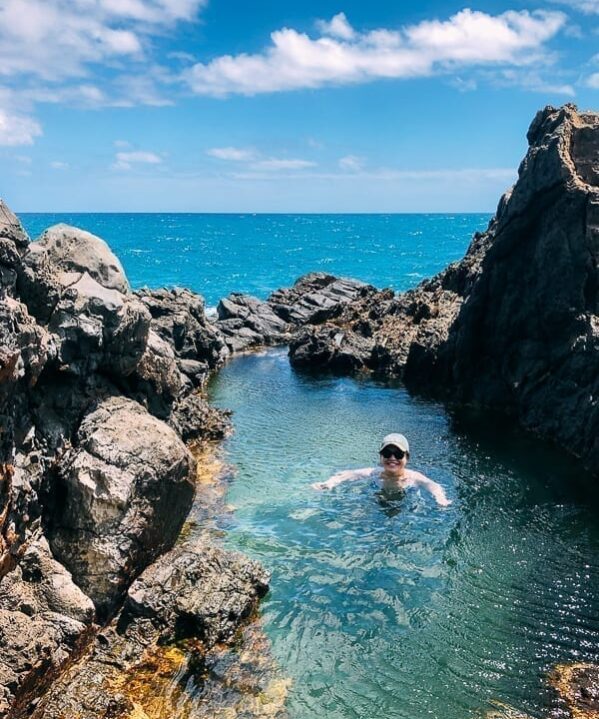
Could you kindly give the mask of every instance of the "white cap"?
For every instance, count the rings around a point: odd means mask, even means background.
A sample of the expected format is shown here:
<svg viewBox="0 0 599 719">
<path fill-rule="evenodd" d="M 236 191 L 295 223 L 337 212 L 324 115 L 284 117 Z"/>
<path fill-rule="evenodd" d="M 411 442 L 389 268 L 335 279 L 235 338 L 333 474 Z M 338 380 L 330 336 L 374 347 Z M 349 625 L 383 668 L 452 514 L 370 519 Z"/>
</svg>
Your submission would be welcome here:
<svg viewBox="0 0 599 719">
<path fill-rule="evenodd" d="M 388 446 L 392 445 L 397 447 L 406 453 L 409 453 L 409 444 L 407 438 L 402 434 L 396 433 L 392 433 L 385 436 L 382 441 L 380 447 L 379 452 L 381 452 Z"/>
</svg>

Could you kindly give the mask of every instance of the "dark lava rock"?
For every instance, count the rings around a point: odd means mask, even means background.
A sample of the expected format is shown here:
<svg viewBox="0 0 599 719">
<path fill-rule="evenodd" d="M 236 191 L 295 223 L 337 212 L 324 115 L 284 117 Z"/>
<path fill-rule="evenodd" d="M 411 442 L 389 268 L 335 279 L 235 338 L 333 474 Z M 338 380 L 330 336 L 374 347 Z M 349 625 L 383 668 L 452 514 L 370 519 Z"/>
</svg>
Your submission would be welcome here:
<svg viewBox="0 0 599 719">
<path fill-rule="evenodd" d="M 268 304 L 248 295 L 237 293 L 233 293 L 226 298 L 221 300 L 217 306 L 218 320 L 215 324 L 224 337 L 230 351 L 234 353 L 257 347 L 284 343 L 290 338 L 288 324 L 279 317 Z"/>
<path fill-rule="evenodd" d="M 326 369 L 336 373 L 353 373 L 370 368 L 373 345 L 372 340 L 360 336 L 348 329 L 328 325 L 317 330 L 313 328 L 306 328 L 294 336 L 289 346 L 289 353 L 290 359 L 295 367 L 306 369 Z"/>
<path fill-rule="evenodd" d="M 321 272 L 316 272 L 305 275 L 298 279 L 291 288 L 278 290 L 270 295 L 267 301 L 275 313 L 286 322 L 301 326 L 308 324 L 320 324 L 339 315 L 346 306 L 356 299 L 374 288 L 362 282 L 356 280 L 340 278 Z"/>
<path fill-rule="evenodd" d="M 178 546 L 147 569 L 131 586 L 123 609 L 98 637 L 89 655 L 46 694 L 33 714 L 34 719 L 61 719 L 72 716 L 83 716 L 87 719 L 105 719 L 109 717 L 148 716 L 140 711 L 145 698 L 152 705 L 162 686 L 173 695 L 172 703 L 179 707 L 190 705 L 190 699 L 176 683 L 177 675 L 185 686 L 189 677 L 199 684 L 198 696 L 203 715 L 213 716 L 226 709 L 234 678 L 232 674 L 221 677 L 214 675 L 210 650 L 218 644 L 222 653 L 222 642 L 231 643 L 241 624 L 254 613 L 259 598 L 267 591 L 269 577 L 259 564 L 239 555 L 211 546 Z M 246 704 L 244 717 L 264 716 L 261 712 L 254 713 Z M 171 716 L 162 705 L 162 716 Z"/>
<path fill-rule="evenodd" d="M 175 354 L 179 369 L 196 386 L 200 386 L 204 381 L 209 371 L 220 367 L 229 353 L 222 336 L 206 319 L 203 297 L 188 290 L 176 288 L 172 290 L 139 290 L 136 295 L 149 311 L 152 319 L 151 325 L 153 330 L 171 347 Z"/>
<path fill-rule="evenodd" d="M 194 492 L 193 479 L 194 462 L 188 451 L 172 429 L 145 411 L 139 404 L 124 398 L 111 398 L 100 402 L 96 410 L 85 417 L 78 431 L 77 446 L 67 452 L 61 461 L 59 489 L 64 492 L 64 508 L 51 529 L 50 539 L 53 553 L 72 573 L 75 581 L 94 602 L 100 613 L 104 615 L 113 609 L 133 579 L 152 561 L 173 544 L 191 505 Z"/>
<path fill-rule="evenodd" d="M 177 547 L 146 570 L 130 587 L 124 607 L 121 622 L 126 622 L 136 618 L 149 618 L 153 625 L 168 633 L 170 640 L 186 637 L 197 637 L 209 648 L 217 643 L 231 640 L 240 623 L 249 617 L 256 605 L 256 600 L 268 591 L 269 575 L 258 564 L 238 554 L 234 554 L 213 546 L 190 547 Z"/>
<path fill-rule="evenodd" d="M 116 290 L 104 288 L 85 272 L 75 283 L 64 288 L 49 320 L 48 329 L 56 337 L 57 351 L 57 360 L 64 369 L 82 377 L 100 371 L 116 377 L 129 375 L 136 369 L 146 348 L 150 326 L 150 316 L 144 306 L 129 295 L 124 295 Z"/>
<path fill-rule="evenodd" d="M 339 278 L 323 273 L 310 273 L 298 279 L 291 288 L 277 290 L 264 302 L 245 294 L 233 293 L 221 301 L 217 308 L 218 318 L 215 325 L 222 334 L 231 352 L 235 353 L 266 346 L 288 343 L 301 327 L 320 324 L 338 316 L 359 298 L 365 298 L 377 291 L 371 286 L 355 280 Z M 340 353 L 334 351 L 335 358 Z"/>
<path fill-rule="evenodd" d="M 198 440 L 222 440 L 231 430 L 230 411 L 219 409 L 210 405 L 206 399 L 196 392 L 184 397 L 173 405 L 169 420 L 169 424 L 185 442 L 192 442 Z"/>
</svg>

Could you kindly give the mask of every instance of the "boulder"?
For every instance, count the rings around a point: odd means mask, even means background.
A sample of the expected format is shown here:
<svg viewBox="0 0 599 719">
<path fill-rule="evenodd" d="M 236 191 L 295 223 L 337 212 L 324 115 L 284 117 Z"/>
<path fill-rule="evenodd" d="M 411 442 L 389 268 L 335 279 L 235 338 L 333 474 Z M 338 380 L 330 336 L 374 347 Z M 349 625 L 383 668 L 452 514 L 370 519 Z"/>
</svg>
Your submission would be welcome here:
<svg viewBox="0 0 599 719">
<path fill-rule="evenodd" d="M 0 199 L 0 238 L 11 240 L 21 252 L 29 245 L 29 238 L 15 214 L 10 210 L 3 200 Z"/>
<path fill-rule="evenodd" d="M 32 242 L 29 246 L 29 253 L 36 254 L 42 252 L 47 258 L 48 263 L 60 274 L 81 274 L 86 273 L 103 287 L 115 290 L 125 294 L 129 291 L 129 285 L 121 263 L 104 240 L 84 230 L 64 224 L 58 224 L 46 230 L 36 242 Z"/>
<path fill-rule="evenodd" d="M 122 611 L 102 630 L 84 661 L 61 679 L 41 700 L 32 715 L 34 719 L 57 719 L 80 716 L 90 719 L 113 717 L 177 716 L 182 709 L 192 715 L 213 716 L 242 714 L 250 719 L 275 715 L 266 697 L 273 666 L 266 664 L 268 649 L 262 641 L 259 647 L 248 646 L 241 630 L 256 608 L 258 599 L 265 594 L 269 577 L 259 564 L 240 555 L 209 545 L 178 546 L 147 568 L 130 588 Z M 251 658 L 259 654 L 261 665 L 253 667 Z M 255 708 L 251 699 L 258 696 Z M 196 700 L 198 709 L 191 708 Z"/>
<path fill-rule="evenodd" d="M 122 621 L 130 621 L 134 618 L 146 618 L 161 630 L 163 639 L 179 639 L 191 636 L 200 640 L 208 648 L 220 642 L 230 641 L 241 623 L 248 618 L 255 607 L 258 599 L 267 592 L 269 577 L 267 572 L 256 562 L 214 546 L 199 546 L 193 547 L 177 547 L 143 572 L 130 588 L 124 605 Z"/>
<path fill-rule="evenodd" d="M 56 677 L 63 668 L 84 646 L 89 636 L 94 616 L 93 602 L 73 583 L 70 575 L 52 556 L 46 541 L 40 537 L 24 552 L 19 565 L 0 580 L 0 715 L 6 716 L 8 709 L 14 717 Z"/>
<path fill-rule="evenodd" d="M 150 328 L 150 316 L 144 306 L 133 297 L 124 295 L 116 290 L 105 288 L 84 272 L 72 285 L 65 286 L 48 322 L 48 329 L 56 337 L 57 359 L 62 369 L 82 377 L 101 371 L 111 376 L 126 376 L 135 370 L 145 352 Z"/>
<path fill-rule="evenodd" d="M 114 608 L 136 576 L 155 558 L 172 546 L 190 508 L 194 492 L 193 478 L 194 462 L 189 452 L 171 428 L 145 411 L 139 404 L 123 397 L 113 397 L 102 401 L 83 419 L 76 438 L 77 445 L 64 455 L 59 470 L 60 482 L 55 491 L 63 492 L 62 512 L 59 506 L 50 531 L 51 546 L 56 557 L 72 572 L 74 580 L 93 600 L 100 614 L 105 615 Z"/>
<path fill-rule="evenodd" d="M 206 378 L 209 371 L 221 366 L 229 352 L 221 335 L 206 319 L 203 297 L 188 290 L 176 288 L 172 290 L 141 290 L 135 294 L 149 311 L 152 321 L 152 329 L 173 349 L 179 369 L 196 386 L 200 386 Z"/>
<path fill-rule="evenodd" d="M 125 294 L 129 293 L 129 285 L 120 262 L 103 240 L 81 229 L 61 224 L 48 229 L 36 242 L 30 243 L 23 259 L 23 265 L 19 274 L 19 292 L 32 314 L 42 322 L 48 322 L 53 312 L 65 290 L 75 285 L 85 274 L 103 288 Z"/>
<path fill-rule="evenodd" d="M 373 341 L 368 338 L 362 337 L 349 329 L 345 329 L 335 326 L 326 325 L 319 328 L 306 328 L 294 336 L 289 346 L 289 355 L 291 363 L 297 368 L 316 370 L 326 369 L 336 373 L 347 374 L 369 369 L 371 365 L 371 357 L 373 349 Z"/>
<path fill-rule="evenodd" d="M 173 405 L 168 422 L 185 442 L 192 442 L 198 440 L 208 440 L 213 441 L 223 439 L 231 430 L 230 411 L 217 408 L 209 404 L 207 400 L 196 391 L 183 397 Z"/>
</svg>

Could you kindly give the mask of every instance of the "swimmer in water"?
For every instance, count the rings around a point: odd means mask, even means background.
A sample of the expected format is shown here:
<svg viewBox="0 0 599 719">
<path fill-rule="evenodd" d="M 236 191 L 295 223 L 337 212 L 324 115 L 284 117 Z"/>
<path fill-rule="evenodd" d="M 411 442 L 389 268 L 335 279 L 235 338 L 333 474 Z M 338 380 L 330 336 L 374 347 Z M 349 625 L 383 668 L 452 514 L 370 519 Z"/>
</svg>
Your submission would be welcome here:
<svg viewBox="0 0 599 719">
<path fill-rule="evenodd" d="M 442 486 L 419 472 L 406 468 L 409 457 L 409 443 L 405 436 L 394 432 L 384 437 L 379 450 L 381 468 L 368 468 L 342 471 L 334 475 L 324 482 L 318 482 L 311 485 L 315 490 L 330 489 L 346 481 L 351 481 L 369 478 L 376 478 L 383 490 L 393 492 L 413 487 L 421 487 L 427 490 L 434 498 L 438 506 L 445 507 L 451 505 L 451 500 L 448 499 Z"/>
</svg>

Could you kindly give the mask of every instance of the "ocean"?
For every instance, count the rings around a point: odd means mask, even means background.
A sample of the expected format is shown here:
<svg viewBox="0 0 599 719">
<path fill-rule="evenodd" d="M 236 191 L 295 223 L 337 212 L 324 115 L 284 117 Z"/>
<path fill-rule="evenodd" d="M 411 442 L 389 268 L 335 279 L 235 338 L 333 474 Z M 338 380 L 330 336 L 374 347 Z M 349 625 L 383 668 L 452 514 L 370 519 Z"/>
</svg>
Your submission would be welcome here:
<svg viewBox="0 0 599 719">
<path fill-rule="evenodd" d="M 400 291 L 415 285 L 462 257 L 474 232 L 485 229 L 490 218 L 489 214 L 294 215 L 258 214 L 41 214 L 24 213 L 19 216 L 30 236 L 35 239 L 49 226 L 61 222 L 77 226 L 98 235 L 107 242 L 121 261 L 133 288 L 184 286 L 202 294 L 208 306 L 215 306 L 219 299 L 234 291 L 249 293 L 262 299 L 275 289 L 290 285 L 301 275 L 311 271 L 323 271 L 368 282 L 380 288 L 387 287 Z"/>
</svg>

